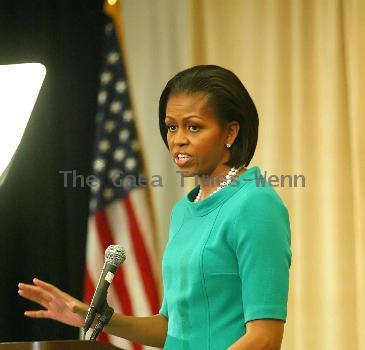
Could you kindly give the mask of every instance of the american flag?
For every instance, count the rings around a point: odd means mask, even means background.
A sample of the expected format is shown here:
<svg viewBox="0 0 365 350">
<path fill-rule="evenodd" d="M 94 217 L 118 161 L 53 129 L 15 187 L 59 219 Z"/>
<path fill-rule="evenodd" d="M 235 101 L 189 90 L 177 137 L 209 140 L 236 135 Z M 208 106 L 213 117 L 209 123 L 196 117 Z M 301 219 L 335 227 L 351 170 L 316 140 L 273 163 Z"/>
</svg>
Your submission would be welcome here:
<svg viewBox="0 0 365 350">
<path fill-rule="evenodd" d="M 98 96 L 98 110 L 96 118 L 96 131 L 93 167 L 94 179 L 91 190 L 86 257 L 85 290 L 85 301 L 90 303 L 103 265 L 105 249 L 112 244 L 119 244 L 125 248 L 127 259 L 117 273 L 108 291 L 108 303 L 117 312 L 121 312 L 126 315 L 146 316 L 158 313 L 160 303 L 157 286 L 157 275 L 153 258 L 156 254 L 152 219 L 148 195 L 145 185 L 138 183 L 144 170 L 128 91 L 125 71 L 116 36 L 113 21 L 108 17 L 105 28 L 103 55 L 103 62 L 100 77 L 100 86 Z M 133 344 L 123 339 L 102 333 L 99 339 L 126 349 L 148 349 L 138 344 Z"/>
</svg>

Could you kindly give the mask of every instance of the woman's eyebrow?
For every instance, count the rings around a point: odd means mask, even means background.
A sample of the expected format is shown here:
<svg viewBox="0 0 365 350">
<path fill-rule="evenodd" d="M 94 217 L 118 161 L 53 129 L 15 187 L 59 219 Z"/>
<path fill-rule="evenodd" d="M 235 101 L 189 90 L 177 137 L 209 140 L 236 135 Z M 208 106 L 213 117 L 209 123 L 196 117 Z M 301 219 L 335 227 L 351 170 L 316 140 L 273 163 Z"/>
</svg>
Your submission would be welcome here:
<svg viewBox="0 0 365 350">
<path fill-rule="evenodd" d="M 190 115 L 182 118 L 182 120 L 185 120 L 183 121 L 193 118 L 203 119 L 201 120 L 205 119 L 204 118 L 198 115 L 192 114 L 194 115 Z M 175 120 L 176 119 L 172 116 L 166 115 L 165 119 L 171 119 Z"/>
</svg>

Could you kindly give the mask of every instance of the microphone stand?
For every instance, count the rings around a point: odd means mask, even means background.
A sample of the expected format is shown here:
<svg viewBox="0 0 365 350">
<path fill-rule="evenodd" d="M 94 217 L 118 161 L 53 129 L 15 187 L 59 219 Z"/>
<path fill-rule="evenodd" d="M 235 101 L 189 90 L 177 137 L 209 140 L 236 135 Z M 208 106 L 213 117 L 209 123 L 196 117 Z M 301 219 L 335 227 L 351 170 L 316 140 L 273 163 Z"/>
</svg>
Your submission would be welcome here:
<svg viewBox="0 0 365 350">
<path fill-rule="evenodd" d="M 107 323 L 108 324 L 111 318 L 114 313 L 114 309 L 107 304 L 107 302 L 105 302 L 104 306 L 101 312 L 98 317 L 92 334 L 90 338 L 91 341 L 95 341 L 99 334 Z"/>
</svg>

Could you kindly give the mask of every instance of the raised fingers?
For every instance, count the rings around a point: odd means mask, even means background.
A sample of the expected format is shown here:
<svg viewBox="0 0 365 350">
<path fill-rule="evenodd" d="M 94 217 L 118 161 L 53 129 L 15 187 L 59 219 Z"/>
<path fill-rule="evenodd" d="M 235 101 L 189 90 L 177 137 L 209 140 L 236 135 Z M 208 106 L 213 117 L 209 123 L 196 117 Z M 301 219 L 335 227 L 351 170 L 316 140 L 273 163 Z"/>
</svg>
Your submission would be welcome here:
<svg viewBox="0 0 365 350">
<path fill-rule="evenodd" d="M 36 311 L 25 311 L 24 314 L 25 316 L 33 318 L 45 318 L 49 317 L 48 312 L 47 310 L 38 310 Z"/>
<path fill-rule="evenodd" d="M 55 286 L 51 284 L 36 278 L 34 278 L 33 281 L 34 284 L 39 287 L 43 289 L 49 293 L 56 297 L 60 297 L 66 300 L 76 300 L 76 299 L 61 290 Z"/>
<path fill-rule="evenodd" d="M 37 278 L 33 278 L 33 284 L 43 289 L 52 294 L 60 294 L 61 292 L 58 288 L 51 284 L 41 280 Z"/>
<path fill-rule="evenodd" d="M 19 283 L 18 285 L 19 289 L 18 291 L 19 295 L 27 299 L 37 303 L 46 308 L 48 307 L 48 303 L 53 299 L 53 295 L 45 291 L 41 288 L 40 287 L 27 284 L 23 283 Z"/>
</svg>

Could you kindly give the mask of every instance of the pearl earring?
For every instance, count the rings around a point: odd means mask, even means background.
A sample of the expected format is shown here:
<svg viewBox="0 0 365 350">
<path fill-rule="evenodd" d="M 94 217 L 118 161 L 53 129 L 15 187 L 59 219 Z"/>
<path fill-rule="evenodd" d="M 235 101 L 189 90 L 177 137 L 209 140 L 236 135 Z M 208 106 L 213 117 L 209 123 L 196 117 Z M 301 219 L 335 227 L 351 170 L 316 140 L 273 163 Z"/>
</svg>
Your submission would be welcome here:
<svg viewBox="0 0 365 350">
<path fill-rule="evenodd" d="M 230 148 L 231 146 L 230 142 L 229 144 L 228 142 L 226 145 L 226 148 Z"/>
</svg>

